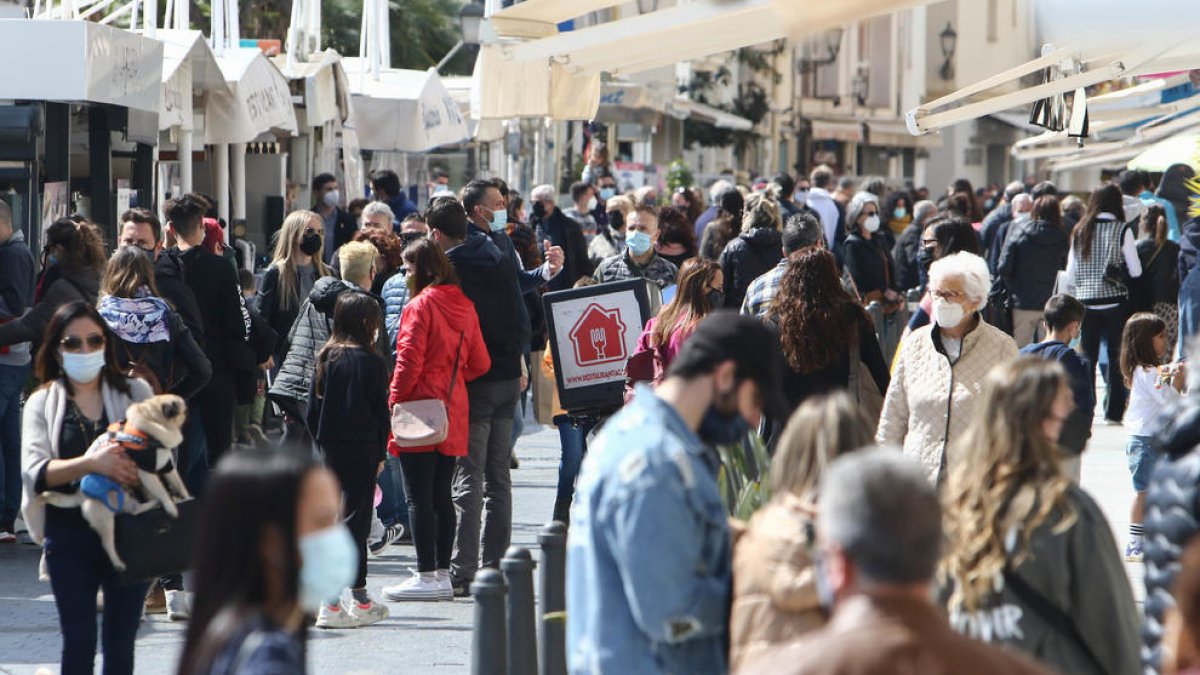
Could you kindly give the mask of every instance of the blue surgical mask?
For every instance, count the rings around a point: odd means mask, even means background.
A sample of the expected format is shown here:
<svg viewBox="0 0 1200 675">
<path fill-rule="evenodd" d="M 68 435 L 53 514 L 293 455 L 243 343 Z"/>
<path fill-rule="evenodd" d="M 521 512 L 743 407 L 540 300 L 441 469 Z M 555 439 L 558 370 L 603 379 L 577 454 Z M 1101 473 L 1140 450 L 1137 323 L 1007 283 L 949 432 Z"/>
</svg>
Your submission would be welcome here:
<svg viewBox="0 0 1200 675">
<path fill-rule="evenodd" d="M 736 409 L 731 413 L 724 413 L 718 410 L 717 405 L 711 405 L 707 411 L 697 432 L 699 438 L 713 447 L 742 441 L 750 430 L 750 426 Z"/>
<path fill-rule="evenodd" d="M 1081 345 L 1081 332 L 1076 332 L 1075 336 L 1072 338 L 1068 344 L 1068 347 L 1073 350 L 1078 351 Z"/>
<path fill-rule="evenodd" d="M 893 212 L 893 217 L 896 219 L 904 219 L 907 215 L 907 209 L 904 207 L 896 207 Z"/>
<path fill-rule="evenodd" d="M 57 254 L 52 252 L 47 255 L 46 259 L 49 266 L 54 266 L 58 264 L 58 258 Z"/>
<path fill-rule="evenodd" d="M 615 196 L 616 192 L 614 188 L 609 187 L 605 187 L 600 189 L 600 197 L 602 200 L 606 200 L 610 199 Z"/>
<path fill-rule="evenodd" d="M 633 255 L 640 256 L 649 251 L 652 245 L 652 241 L 649 235 L 641 231 L 630 231 L 626 233 L 626 244 Z"/>
<path fill-rule="evenodd" d="M 505 229 L 507 224 L 507 211 L 503 209 L 493 211 L 490 227 L 493 232 L 501 231 Z"/>
<path fill-rule="evenodd" d="M 95 381 L 105 364 L 105 352 L 102 348 L 95 351 L 83 353 L 61 352 L 63 373 L 72 381 L 78 383 L 87 383 Z"/>
<path fill-rule="evenodd" d="M 301 537 L 299 543 L 301 559 L 299 601 L 302 608 L 310 612 L 319 609 L 321 604 L 337 600 L 343 589 L 352 584 L 357 569 L 359 553 L 345 524 L 339 523 L 330 527 Z"/>
<path fill-rule="evenodd" d="M 810 192 L 806 189 L 803 190 L 797 190 L 794 194 L 794 201 L 802 204 L 806 202 Z"/>
</svg>

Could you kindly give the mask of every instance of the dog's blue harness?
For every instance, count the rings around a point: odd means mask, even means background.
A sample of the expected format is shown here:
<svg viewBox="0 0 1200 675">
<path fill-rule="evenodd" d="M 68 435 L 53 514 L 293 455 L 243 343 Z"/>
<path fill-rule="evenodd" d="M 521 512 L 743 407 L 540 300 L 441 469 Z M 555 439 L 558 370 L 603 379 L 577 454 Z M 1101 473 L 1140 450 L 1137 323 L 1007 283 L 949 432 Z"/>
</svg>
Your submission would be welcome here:
<svg viewBox="0 0 1200 675">
<path fill-rule="evenodd" d="M 105 475 L 93 473 L 85 475 L 81 480 L 80 485 L 81 492 L 86 496 L 97 500 L 115 513 L 119 513 L 123 507 L 125 494 L 120 484 Z M 116 498 L 116 505 L 112 501 L 112 496 L 115 492 Z"/>
</svg>

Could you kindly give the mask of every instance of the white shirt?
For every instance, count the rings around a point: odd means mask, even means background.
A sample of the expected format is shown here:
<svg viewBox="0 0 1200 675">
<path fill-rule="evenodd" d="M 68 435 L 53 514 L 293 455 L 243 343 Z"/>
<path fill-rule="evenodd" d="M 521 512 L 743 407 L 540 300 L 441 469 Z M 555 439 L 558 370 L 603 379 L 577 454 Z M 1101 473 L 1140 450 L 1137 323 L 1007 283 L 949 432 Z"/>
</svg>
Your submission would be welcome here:
<svg viewBox="0 0 1200 675">
<path fill-rule="evenodd" d="M 1158 374 L 1156 368 L 1138 367 L 1134 370 L 1127 409 L 1123 419 L 1124 427 L 1129 435 L 1150 436 L 1155 430 L 1154 422 L 1167 406 L 1181 397 L 1180 393 L 1167 381 L 1158 387 Z"/>
<path fill-rule="evenodd" d="M 809 192 L 807 203 L 818 215 L 822 223 L 825 234 L 827 245 L 830 250 L 834 250 L 839 216 L 839 210 L 831 194 L 822 188 L 812 187 Z"/>
</svg>

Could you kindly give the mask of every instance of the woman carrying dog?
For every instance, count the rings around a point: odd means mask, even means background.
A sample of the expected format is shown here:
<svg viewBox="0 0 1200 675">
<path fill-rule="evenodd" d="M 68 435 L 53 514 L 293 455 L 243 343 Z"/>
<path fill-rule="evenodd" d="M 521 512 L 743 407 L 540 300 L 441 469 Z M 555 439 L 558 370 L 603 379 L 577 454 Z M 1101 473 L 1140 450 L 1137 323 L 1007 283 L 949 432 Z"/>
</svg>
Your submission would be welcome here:
<svg viewBox="0 0 1200 675">
<path fill-rule="evenodd" d="M 79 509 L 47 506 L 46 491 L 76 492 L 79 480 L 88 474 L 101 474 L 125 485 L 137 482 L 137 467 L 116 442 L 102 444 L 91 456 L 83 454 L 110 423 L 123 419 L 130 404 L 150 398 L 152 390 L 145 381 L 124 377 L 116 355 L 116 340 L 95 308 L 84 302 L 71 302 L 60 307 L 49 322 L 34 364 L 35 377 L 44 384 L 27 400 L 23 415 L 22 443 L 23 511 L 31 538 L 44 548 L 42 574 L 49 576 L 63 635 L 61 665 L 63 674 L 92 673 L 97 641 L 96 601 L 98 589 L 104 590 L 103 633 L 104 673 L 116 674 L 134 672 L 134 644 L 148 584 L 121 585 L 96 532 L 88 526 Z"/>
<path fill-rule="evenodd" d="M 375 482 L 383 464 L 390 425 L 388 406 L 387 362 L 375 347 L 377 333 L 383 329 L 380 308 L 374 296 L 360 292 L 346 292 L 339 296 L 335 306 L 332 332 L 329 340 L 317 354 L 315 373 L 309 391 L 308 429 L 323 453 L 326 463 L 340 481 L 345 498 L 348 526 L 358 553 L 357 575 L 351 588 L 352 602 L 343 605 L 340 595 L 323 599 L 316 623 L 317 628 L 355 628 L 375 623 L 389 617 L 388 607 L 372 600 L 366 592 L 367 562 L 367 544 L 374 508 Z"/>
</svg>

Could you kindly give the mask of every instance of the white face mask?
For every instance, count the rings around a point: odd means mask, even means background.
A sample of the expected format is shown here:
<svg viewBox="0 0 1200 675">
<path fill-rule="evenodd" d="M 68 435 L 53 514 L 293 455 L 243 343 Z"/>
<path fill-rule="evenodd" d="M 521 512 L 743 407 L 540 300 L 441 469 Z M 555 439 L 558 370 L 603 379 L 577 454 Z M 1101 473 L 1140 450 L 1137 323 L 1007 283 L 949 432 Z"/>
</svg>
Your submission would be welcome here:
<svg viewBox="0 0 1200 675">
<path fill-rule="evenodd" d="M 869 233 L 874 233 L 880 229 L 880 219 L 878 215 L 871 215 L 866 220 L 863 225 L 864 230 Z"/>
<path fill-rule="evenodd" d="M 331 207 L 336 207 L 338 204 L 340 195 L 338 190 L 331 190 L 323 196 L 324 204 Z"/>
<path fill-rule="evenodd" d="M 933 305 L 933 317 L 936 324 L 942 328 L 953 328 L 957 326 L 962 322 L 965 315 L 965 310 L 962 305 L 938 298 L 935 298 Z"/>
<path fill-rule="evenodd" d="M 586 205 L 586 209 L 589 213 L 593 211 L 597 208 L 598 204 L 598 199 L 594 196 L 590 197 Z"/>
</svg>

